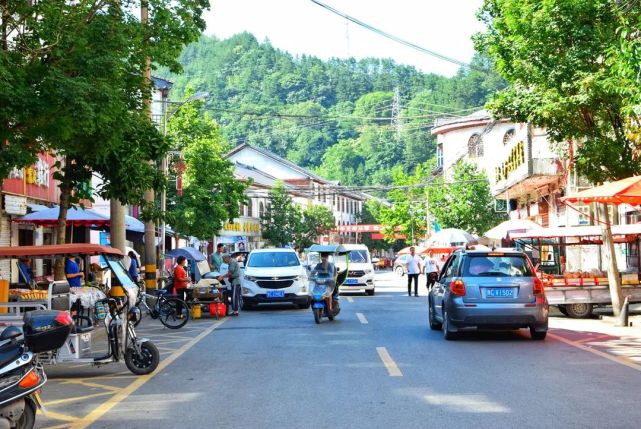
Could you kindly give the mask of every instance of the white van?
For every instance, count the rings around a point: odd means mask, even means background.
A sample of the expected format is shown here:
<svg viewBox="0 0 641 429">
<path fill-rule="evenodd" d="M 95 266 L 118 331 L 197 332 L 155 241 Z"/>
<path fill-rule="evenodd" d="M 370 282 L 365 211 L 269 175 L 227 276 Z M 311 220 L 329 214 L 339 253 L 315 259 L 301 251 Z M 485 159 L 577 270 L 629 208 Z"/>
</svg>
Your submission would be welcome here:
<svg viewBox="0 0 641 429">
<path fill-rule="evenodd" d="M 368 248 L 362 244 L 343 244 L 342 246 L 350 251 L 349 256 L 348 276 L 346 280 L 340 287 L 340 292 L 364 292 L 369 295 L 374 295 L 375 291 L 374 268 Z M 344 269 L 345 257 L 335 257 L 336 264 L 340 269 Z"/>
</svg>

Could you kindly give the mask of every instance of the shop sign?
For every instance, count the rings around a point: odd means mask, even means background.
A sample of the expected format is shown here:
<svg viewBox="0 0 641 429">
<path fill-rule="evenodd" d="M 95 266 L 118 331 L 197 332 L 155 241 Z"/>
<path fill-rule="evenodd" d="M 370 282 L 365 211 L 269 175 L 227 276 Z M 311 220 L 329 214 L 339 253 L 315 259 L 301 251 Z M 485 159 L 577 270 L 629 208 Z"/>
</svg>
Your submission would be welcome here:
<svg viewBox="0 0 641 429">
<path fill-rule="evenodd" d="M 56 158 L 49 154 L 38 154 L 36 162 L 32 165 L 23 169 L 19 169 L 15 168 L 10 171 L 9 175 L 2 183 L 2 190 L 7 193 L 23 196 L 54 203 L 58 203 L 58 193 L 55 179 L 53 177 Z"/>
<path fill-rule="evenodd" d="M 516 171 L 525 164 L 526 160 L 525 151 L 525 145 L 523 141 L 519 141 L 510 151 L 507 158 L 500 165 L 495 168 L 495 182 L 497 183 L 508 179 L 512 173 Z"/>
<path fill-rule="evenodd" d="M 234 219 L 234 222 L 228 222 L 224 224 L 221 231 L 221 235 L 240 235 L 255 236 L 259 236 L 261 231 L 259 221 L 254 221 L 246 219 Z"/>
<path fill-rule="evenodd" d="M 19 215 L 25 215 L 27 212 L 27 201 L 25 197 L 20 197 L 8 195 L 5 195 L 5 206 L 4 206 L 6 214 Z"/>
</svg>

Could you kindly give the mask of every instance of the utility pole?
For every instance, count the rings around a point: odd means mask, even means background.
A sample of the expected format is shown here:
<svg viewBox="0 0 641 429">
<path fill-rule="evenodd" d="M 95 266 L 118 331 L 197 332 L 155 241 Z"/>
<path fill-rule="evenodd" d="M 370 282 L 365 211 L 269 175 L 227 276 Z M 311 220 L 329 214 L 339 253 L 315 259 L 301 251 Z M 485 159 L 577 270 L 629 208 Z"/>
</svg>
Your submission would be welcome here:
<svg viewBox="0 0 641 429">
<path fill-rule="evenodd" d="M 394 90 L 394 96 L 392 104 L 391 121 L 391 127 L 396 130 L 396 135 L 397 139 L 399 138 L 402 130 L 402 122 L 400 116 L 401 106 L 400 93 L 400 89 L 397 85 Z"/>
<path fill-rule="evenodd" d="M 155 224 L 153 220 L 146 220 L 145 225 L 145 285 L 147 289 L 157 289 L 156 278 L 156 249 Z M 151 60 L 149 56 L 145 56 L 144 78 L 147 89 L 151 88 Z M 149 16 L 148 0 L 141 0 L 141 25 L 144 27 L 148 26 Z M 153 188 L 144 192 L 144 200 L 148 207 L 153 207 L 155 200 L 155 196 Z M 144 112 L 148 116 L 150 121 L 152 120 L 151 97 L 151 92 L 144 98 Z"/>
</svg>

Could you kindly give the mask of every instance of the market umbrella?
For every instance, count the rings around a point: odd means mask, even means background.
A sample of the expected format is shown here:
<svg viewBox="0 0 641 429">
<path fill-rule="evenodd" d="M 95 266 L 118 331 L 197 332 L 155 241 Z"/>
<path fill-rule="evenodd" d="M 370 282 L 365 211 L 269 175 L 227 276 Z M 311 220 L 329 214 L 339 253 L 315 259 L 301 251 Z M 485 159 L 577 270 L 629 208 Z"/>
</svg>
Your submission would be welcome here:
<svg viewBox="0 0 641 429">
<path fill-rule="evenodd" d="M 445 228 L 435 233 L 427 240 L 427 248 L 441 247 L 461 246 L 471 242 L 476 242 L 477 238 L 463 230 L 454 228 Z"/>
<path fill-rule="evenodd" d="M 72 207 L 68 209 L 66 222 L 67 226 L 101 226 L 110 225 L 110 218 L 93 210 L 76 207 Z M 30 223 L 45 226 L 53 226 L 57 225 L 60 207 L 53 207 L 28 214 L 15 220 L 15 222 L 22 223 Z"/>
<path fill-rule="evenodd" d="M 626 204 L 637 205 L 641 204 L 641 176 L 635 176 L 617 181 L 611 182 L 583 191 L 571 196 L 564 197 L 563 200 L 572 203 L 598 203 L 600 215 L 603 240 L 606 259 L 608 263 L 608 279 L 613 309 L 616 316 L 620 314 L 623 298 L 618 268 L 616 263 L 614 245 L 609 217 L 607 208 L 607 204 Z"/>
<path fill-rule="evenodd" d="M 402 249 L 398 252 L 398 255 L 406 254 L 410 254 L 410 247 L 413 247 L 411 246 L 409 246 Z M 426 249 L 426 248 L 420 246 L 412 246 L 414 247 L 415 247 L 415 252 L 416 254 L 420 254 L 427 250 Z"/>
<path fill-rule="evenodd" d="M 536 228 L 540 228 L 540 225 L 528 219 L 512 219 L 503 222 L 484 233 L 483 236 L 494 240 L 500 240 L 506 237 L 510 233 L 522 233 Z"/>
</svg>

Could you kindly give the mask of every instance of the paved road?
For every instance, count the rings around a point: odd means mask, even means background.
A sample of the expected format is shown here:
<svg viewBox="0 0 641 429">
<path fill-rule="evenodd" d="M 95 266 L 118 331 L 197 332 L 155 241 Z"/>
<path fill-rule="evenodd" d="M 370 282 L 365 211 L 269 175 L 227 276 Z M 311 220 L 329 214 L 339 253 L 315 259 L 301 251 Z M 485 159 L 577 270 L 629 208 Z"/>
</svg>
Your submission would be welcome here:
<svg viewBox="0 0 641 429">
<path fill-rule="evenodd" d="M 56 409 L 62 414 L 86 417 L 69 424 L 39 417 L 39 427 L 118 428 L 123 427 L 160 429 L 187 426 L 194 428 L 231 427 L 266 428 L 311 428 L 329 426 L 344 428 L 427 428 L 580 427 L 637 428 L 641 419 L 641 365 L 625 365 L 606 349 L 597 353 L 587 350 L 592 333 L 564 329 L 563 320 L 555 321 L 557 328 L 545 342 L 532 342 L 526 332 L 464 334 L 458 341 L 448 342 L 427 327 L 425 297 L 408 297 L 398 278 L 391 274 L 379 274 L 376 296 L 343 297 L 341 313 L 336 321 L 315 325 L 310 310 L 272 309 L 245 312 L 214 327 L 211 321 L 196 321 L 182 336 L 182 342 L 164 343 L 166 360 L 174 360 L 152 377 L 130 379 L 106 396 L 89 398 L 80 409 Z M 55 401 L 62 392 L 53 388 L 65 383 L 66 372 L 43 392 L 47 401 Z M 112 369 L 127 377 L 121 367 Z"/>
</svg>

